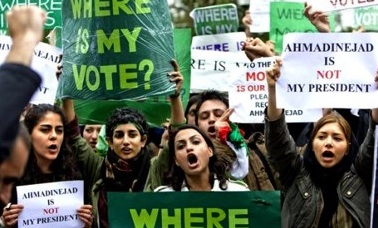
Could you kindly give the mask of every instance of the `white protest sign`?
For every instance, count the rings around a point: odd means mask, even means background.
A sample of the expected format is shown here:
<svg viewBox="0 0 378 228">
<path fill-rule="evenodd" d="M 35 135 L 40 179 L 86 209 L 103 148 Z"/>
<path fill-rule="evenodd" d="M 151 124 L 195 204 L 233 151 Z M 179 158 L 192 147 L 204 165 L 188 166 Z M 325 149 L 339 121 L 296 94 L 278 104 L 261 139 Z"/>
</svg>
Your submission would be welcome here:
<svg viewBox="0 0 378 228">
<path fill-rule="evenodd" d="M 34 94 L 29 103 L 38 104 L 45 103 L 54 104 L 58 85 L 58 82 L 56 78 L 56 73 L 57 67 L 61 60 L 60 56 L 62 53 L 61 49 L 60 49 L 48 44 L 40 42 L 34 50 L 34 54 L 33 59 L 31 64 L 31 68 L 37 72 L 42 78 L 42 83 Z M 6 57 L 8 54 L 12 44 L 12 39 L 8 36 L 0 36 L 0 65 L 4 62 Z"/>
<path fill-rule="evenodd" d="M 303 2 L 306 0 L 250 0 L 249 9 L 252 20 L 253 21 L 250 27 L 250 31 L 253 33 L 259 33 L 270 32 L 270 3 L 273 2 Z"/>
<path fill-rule="evenodd" d="M 246 56 L 244 52 L 227 52 L 213 51 L 195 50 L 191 50 L 191 79 L 190 84 L 191 92 L 201 92 L 210 89 L 212 89 L 224 92 L 228 91 L 228 88 L 230 84 L 231 73 L 236 71 L 232 69 L 241 67 L 241 63 L 249 63 L 250 61 Z"/>
<path fill-rule="evenodd" d="M 255 0 L 251 0 L 251 2 L 249 8 L 250 14 L 252 18 L 252 24 L 250 27 L 250 31 L 254 33 L 258 33 L 269 32 L 270 30 L 270 4 L 271 0 L 258 0 L 260 1 Z"/>
<path fill-rule="evenodd" d="M 367 109 L 378 107 L 378 92 L 374 80 L 378 67 L 378 34 L 374 33 L 292 33 L 284 36 L 284 41 L 282 57 L 283 59 L 283 64 L 281 68 L 281 75 L 277 83 L 277 106 L 283 108 L 297 108 L 301 109 L 324 108 L 356 108 Z"/>
<path fill-rule="evenodd" d="M 83 227 L 84 223 L 80 219 L 77 214 L 77 209 L 84 205 L 83 181 L 64 181 L 60 182 L 55 182 L 31 185 L 17 186 L 17 202 L 24 206 L 24 207 L 18 218 L 18 227 L 28 227 L 49 228 L 53 227 L 56 228 Z"/>
<path fill-rule="evenodd" d="M 225 33 L 221 34 L 209 35 L 194 36 L 192 40 L 192 46 L 191 44 L 192 49 L 203 50 L 223 51 L 228 52 L 228 51 L 233 52 L 242 51 L 242 48 L 244 43 L 246 39 L 246 34 L 243 32 L 236 32 L 232 33 Z"/>
<path fill-rule="evenodd" d="M 254 60 L 250 66 L 243 71 L 238 70 L 238 71 L 232 74 L 233 80 L 228 92 L 229 96 L 229 104 L 230 108 L 234 108 L 234 111 L 230 118 L 231 122 L 244 123 L 263 123 L 264 119 L 264 111 L 268 102 L 266 76 L 266 71 L 271 65 L 272 67 L 275 57 L 273 58 L 261 58 Z M 286 109 L 285 112 L 287 122 L 313 122 L 318 120 L 322 115 L 322 110 L 320 109 L 303 110 L 293 109 Z"/>
<path fill-rule="evenodd" d="M 308 4 L 312 6 L 313 10 L 317 10 L 325 12 L 340 10 L 355 8 L 362 7 L 370 6 L 374 5 L 378 5 L 378 0 L 307 0 Z"/>
</svg>

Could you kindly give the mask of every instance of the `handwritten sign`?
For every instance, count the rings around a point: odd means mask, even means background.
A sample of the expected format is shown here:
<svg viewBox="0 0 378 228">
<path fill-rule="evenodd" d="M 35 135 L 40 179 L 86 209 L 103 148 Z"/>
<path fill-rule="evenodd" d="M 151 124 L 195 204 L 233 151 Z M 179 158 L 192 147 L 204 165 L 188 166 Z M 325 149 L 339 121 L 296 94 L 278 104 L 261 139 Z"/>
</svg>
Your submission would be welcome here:
<svg viewBox="0 0 378 228">
<path fill-rule="evenodd" d="M 231 33 L 227 33 L 212 35 L 208 35 L 194 36 L 192 40 L 192 49 L 201 50 L 218 51 L 229 52 L 233 52 L 242 51 L 242 48 L 246 39 L 246 36 L 244 32 L 235 32 Z"/>
<path fill-rule="evenodd" d="M 263 123 L 264 119 L 264 111 L 267 105 L 268 99 L 268 94 L 266 78 L 266 70 L 273 65 L 275 58 L 260 58 L 253 61 L 245 71 L 235 71 L 232 75 L 233 81 L 228 91 L 229 97 L 229 106 L 235 110 L 230 117 L 231 121 L 239 123 Z M 318 120 L 322 115 L 322 109 L 285 109 L 285 113 L 287 122 L 313 122 Z"/>
<path fill-rule="evenodd" d="M 42 78 L 42 82 L 41 84 L 29 102 L 33 104 L 38 104 L 45 103 L 54 104 L 57 90 L 58 86 L 58 82 L 56 76 L 56 72 L 58 64 L 62 61 L 61 57 L 62 51 L 60 49 L 48 44 L 40 42 L 34 50 L 34 55 L 32 61 L 31 68 L 37 72 Z M 7 56 L 12 45 L 12 39 L 8 36 L 0 36 L 0 64 L 4 63 L 6 56 Z"/>
<path fill-rule="evenodd" d="M 246 56 L 244 52 L 224 52 L 214 51 L 192 50 L 191 53 L 192 60 L 191 65 L 191 92 L 201 92 L 208 89 L 214 89 L 225 92 L 228 91 L 230 81 L 232 72 L 234 72 L 234 68 L 244 68 L 248 65 L 250 61 Z"/>
<path fill-rule="evenodd" d="M 17 186 L 17 200 L 18 204 L 22 204 L 24 207 L 18 218 L 18 226 L 32 228 L 32 227 L 51 228 L 83 227 L 83 223 L 79 218 L 77 214 L 77 209 L 84 205 L 83 181 L 65 181 L 63 182 L 55 182 L 40 184 L 20 186 Z"/>
<path fill-rule="evenodd" d="M 374 5 L 378 5 L 378 0 L 321 0 L 323 1 L 315 0 L 309 0 L 307 3 L 313 7 L 313 10 L 318 10 L 326 12 L 340 10 L 355 8 L 362 7 L 370 6 Z"/>
<path fill-rule="evenodd" d="M 368 33 L 317 33 L 313 34 L 309 33 L 295 34 L 293 33 L 285 35 L 282 55 L 283 61 L 283 65 L 281 69 L 281 76 L 278 81 L 277 86 L 277 106 L 284 108 L 290 108 L 290 107 L 311 109 L 312 108 L 358 108 L 367 109 L 378 107 L 378 91 L 376 88 L 374 80 L 378 67 L 378 34 Z"/>
<path fill-rule="evenodd" d="M 239 21 L 236 4 L 221 4 L 223 5 L 218 5 L 196 8 L 189 14 L 194 19 L 194 25 L 196 34 L 199 35 L 217 34 L 233 32 L 237 32 L 239 25 Z"/>
<path fill-rule="evenodd" d="M 270 18 L 271 16 L 270 24 L 270 28 L 269 38 L 275 42 L 275 51 L 281 54 L 282 48 L 283 36 L 286 34 L 296 32 L 307 32 L 305 33 L 317 32 L 317 30 L 303 14 L 304 8 L 304 3 L 292 2 L 271 2 L 270 7 Z M 330 21 L 333 21 L 332 18 L 330 18 Z"/>
</svg>

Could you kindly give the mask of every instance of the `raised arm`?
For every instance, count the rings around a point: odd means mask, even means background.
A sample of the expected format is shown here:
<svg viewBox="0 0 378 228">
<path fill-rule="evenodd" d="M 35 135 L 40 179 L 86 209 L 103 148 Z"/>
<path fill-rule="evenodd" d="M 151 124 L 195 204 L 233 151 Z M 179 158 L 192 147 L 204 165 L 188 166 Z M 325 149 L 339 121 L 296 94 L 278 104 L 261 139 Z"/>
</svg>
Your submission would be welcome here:
<svg viewBox="0 0 378 228">
<path fill-rule="evenodd" d="M 268 102 L 267 113 L 267 117 L 270 121 L 274 121 L 280 118 L 281 114 L 282 116 L 283 109 L 281 109 L 277 108 L 276 99 L 276 83 L 278 79 L 280 76 L 280 68 L 282 64 L 282 60 L 279 58 L 277 58 L 275 63 L 274 64 L 271 68 L 267 70 L 266 74 L 268 87 Z"/>
<path fill-rule="evenodd" d="M 250 26 L 251 26 L 253 22 L 250 11 L 248 10 L 246 10 L 244 15 L 242 19 L 242 25 L 243 23 L 245 33 L 247 37 L 251 37 L 252 35 L 250 28 Z"/>
<path fill-rule="evenodd" d="M 330 32 L 330 25 L 328 17 L 328 14 L 325 13 L 321 11 L 311 11 L 312 7 L 312 6 L 307 4 L 305 1 L 304 15 L 315 27 L 319 31 L 317 32 L 326 33 Z"/>
<path fill-rule="evenodd" d="M 13 42 L 13 44 L 6 58 L 4 63 L 0 68 L 0 89 L 1 93 L 0 100 L 0 117 L 1 121 L 0 132 L 0 161 L 7 156 L 18 131 L 18 123 L 21 114 L 41 82 L 40 76 L 29 67 L 33 55 L 33 51 L 35 47 L 42 38 L 43 30 L 43 24 L 47 14 L 40 8 L 33 6 L 14 6 L 7 14 L 8 29 Z"/>
<path fill-rule="evenodd" d="M 175 70 L 167 74 L 170 76 L 170 81 L 176 83 L 176 87 L 175 92 L 174 94 L 169 96 L 170 97 L 171 105 L 171 117 L 170 122 L 172 127 L 178 126 L 186 123 L 186 122 L 183 105 L 182 104 L 181 96 L 180 96 L 184 78 L 183 77 L 180 71 L 179 66 L 176 60 L 172 60 L 171 63 L 174 69 Z"/>
</svg>

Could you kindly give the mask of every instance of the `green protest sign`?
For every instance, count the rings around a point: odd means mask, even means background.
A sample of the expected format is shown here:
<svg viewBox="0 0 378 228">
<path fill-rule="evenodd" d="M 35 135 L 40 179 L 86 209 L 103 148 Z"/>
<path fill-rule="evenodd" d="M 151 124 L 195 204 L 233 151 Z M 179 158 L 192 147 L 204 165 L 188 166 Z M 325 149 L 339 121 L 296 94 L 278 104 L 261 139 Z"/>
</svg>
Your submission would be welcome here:
<svg viewBox="0 0 378 228">
<path fill-rule="evenodd" d="M 281 54 L 282 48 L 283 36 L 288 33 L 299 32 L 317 32 L 316 28 L 312 25 L 310 21 L 303 15 L 304 9 L 304 3 L 296 2 L 270 2 L 270 31 L 269 35 L 270 39 L 275 42 L 275 51 Z M 333 22 L 333 18 L 332 13 L 329 17 L 330 22 Z M 333 23 L 331 23 L 331 31 L 333 27 Z"/>
<path fill-rule="evenodd" d="M 0 35 L 5 35 L 7 30 L 6 15 L 6 14 L 13 6 L 18 5 L 36 5 L 42 8 L 46 11 L 47 15 L 46 21 L 44 27 L 45 25 L 45 29 L 52 29 L 56 26 L 61 26 L 61 22 L 62 20 L 61 18 L 62 0 L 7 0 L 1 0 L 0 3 Z"/>
<path fill-rule="evenodd" d="M 378 7 L 376 6 L 372 6 L 368 7 L 363 7 L 354 9 L 354 23 L 355 29 L 359 26 L 363 26 L 366 30 L 373 31 L 377 31 L 378 29 L 378 16 L 377 18 L 378 12 Z"/>
<path fill-rule="evenodd" d="M 63 2 L 62 12 L 63 16 L 63 77 L 59 84 L 58 97 L 70 97 L 75 99 L 92 100 L 103 100 L 112 99 L 116 100 L 131 99 L 135 100 L 160 95 L 173 93 L 175 83 L 170 83 L 167 74 L 172 68 L 169 61 L 174 57 L 173 42 L 173 34 L 170 14 L 166 0 L 161 0 L 107 1 L 68 0 Z"/>
<path fill-rule="evenodd" d="M 127 227 L 142 228 L 164 228 L 168 227 L 181 228 L 207 227 L 248 228 L 275 228 L 280 227 L 280 195 L 279 191 L 247 191 L 245 192 L 161 192 L 139 193 L 117 192 L 108 192 L 108 215 L 110 227 L 115 228 Z"/>
<path fill-rule="evenodd" d="M 221 5 L 217 5 L 197 8 L 193 10 L 190 14 L 194 21 L 194 26 L 196 35 L 200 35 L 217 34 L 223 33 L 238 32 L 239 22 L 237 8 L 235 4 L 223 4 Z"/>
<path fill-rule="evenodd" d="M 81 124 L 87 124 L 104 123 L 112 110 L 121 107 L 130 107 L 141 111 L 145 116 L 149 123 L 156 125 L 159 125 L 170 117 L 170 105 L 168 96 L 159 96 L 138 101 L 127 100 L 119 101 L 106 100 L 92 101 L 85 101 L 75 100 L 75 110 Z M 189 98 L 190 86 L 190 66 L 191 56 L 190 52 L 191 48 L 191 29 L 174 29 L 174 46 L 176 59 L 180 67 L 180 70 L 184 78 L 184 84 L 181 93 L 181 98 L 185 106 Z M 167 73 L 173 70 L 172 66 L 166 74 Z"/>
</svg>

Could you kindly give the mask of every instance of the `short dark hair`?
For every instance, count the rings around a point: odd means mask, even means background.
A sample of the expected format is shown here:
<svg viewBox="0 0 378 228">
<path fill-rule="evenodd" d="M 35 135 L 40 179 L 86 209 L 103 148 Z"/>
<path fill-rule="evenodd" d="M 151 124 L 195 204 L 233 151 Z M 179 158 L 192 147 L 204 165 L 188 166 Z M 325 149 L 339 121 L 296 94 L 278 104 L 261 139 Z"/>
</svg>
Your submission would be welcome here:
<svg viewBox="0 0 378 228">
<path fill-rule="evenodd" d="M 135 124 L 141 135 L 147 135 L 148 133 L 148 125 L 146 120 L 144 116 L 138 111 L 133 109 L 127 108 L 116 108 L 110 115 L 107 121 L 106 126 L 106 136 L 110 138 L 111 140 L 113 133 L 114 130 L 118 125 L 123 124 L 131 123 Z"/>
<path fill-rule="evenodd" d="M 198 124 L 198 122 L 199 110 L 204 102 L 210 100 L 218 100 L 225 104 L 227 108 L 229 107 L 229 103 L 228 100 L 227 95 L 218 91 L 214 90 L 208 90 L 199 94 L 199 96 L 195 113 L 195 122 L 197 126 Z"/>
</svg>

